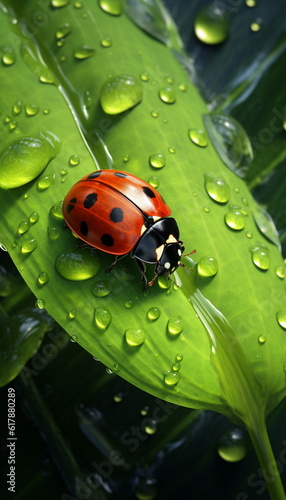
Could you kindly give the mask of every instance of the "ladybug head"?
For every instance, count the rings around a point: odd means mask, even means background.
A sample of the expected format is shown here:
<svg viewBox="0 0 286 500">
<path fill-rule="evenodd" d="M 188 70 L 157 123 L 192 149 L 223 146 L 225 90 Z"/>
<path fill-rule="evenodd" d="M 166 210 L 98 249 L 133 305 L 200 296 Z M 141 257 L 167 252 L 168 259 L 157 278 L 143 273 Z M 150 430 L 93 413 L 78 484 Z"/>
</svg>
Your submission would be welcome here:
<svg viewBox="0 0 286 500">
<path fill-rule="evenodd" d="M 184 248 L 180 242 L 170 243 L 165 245 L 161 256 L 156 266 L 156 273 L 159 277 L 165 274 L 168 276 L 174 272 L 180 265 L 180 261 Z"/>
<path fill-rule="evenodd" d="M 181 241 L 175 241 L 175 242 L 164 244 L 161 255 L 158 259 L 157 264 L 155 270 L 155 275 L 153 279 L 149 282 L 149 286 L 152 286 L 157 277 L 160 276 L 166 275 L 168 279 L 170 279 L 170 275 L 180 266 L 182 265 L 180 260 L 183 252 L 184 248 Z"/>
</svg>

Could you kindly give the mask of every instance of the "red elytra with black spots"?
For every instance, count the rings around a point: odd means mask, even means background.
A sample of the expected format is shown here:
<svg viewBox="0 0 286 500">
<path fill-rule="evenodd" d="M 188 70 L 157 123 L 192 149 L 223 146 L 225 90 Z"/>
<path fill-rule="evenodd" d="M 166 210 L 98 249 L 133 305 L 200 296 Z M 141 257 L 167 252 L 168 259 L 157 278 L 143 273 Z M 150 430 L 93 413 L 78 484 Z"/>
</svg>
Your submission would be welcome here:
<svg viewBox="0 0 286 500">
<path fill-rule="evenodd" d="M 171 212 L 159 192 L 150 185 L 132 174 L 116 170 L 99 170 L 84 177 L 71 188 L 65 197 L 63 205 L 63 213 L 65 221 L 70 228 L 78 237 L 89 245 L 107 253 L 116 255 L 116 259 L 107 271 L 111 271 L 118 259 L 130 253 L 135 260 L 141 272 L 143 287 L 146 290 L 145 263 L 156 265 L 154 279 L 148 284 L 152 285 L 156 277 L 166 274 L 167 278 L 181 265 L 180 258 L 184 248 L 179 237 L 179 230 L 175 219 L 168 217 Z"/>
</svg>

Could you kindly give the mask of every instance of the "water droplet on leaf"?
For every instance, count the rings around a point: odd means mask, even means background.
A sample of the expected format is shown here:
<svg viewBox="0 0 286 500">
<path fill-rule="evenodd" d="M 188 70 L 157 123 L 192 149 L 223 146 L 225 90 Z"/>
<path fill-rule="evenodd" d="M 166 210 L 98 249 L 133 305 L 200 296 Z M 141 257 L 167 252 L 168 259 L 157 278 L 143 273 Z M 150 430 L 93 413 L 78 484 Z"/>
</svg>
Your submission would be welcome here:
<svg viewBox="0 0 286 500">
<path fill-rule="evenodd" d="M 141 329 L 136 329 L 130 328 L 125 331 L 125 337 L 126 341 L 129 346 L 138 346 L 144 343 L 145 339 L 145 332 Z"/>
<path fill-rule="evenodd" d="M 175 90 L 171 87 L 167 87 L 162 87 L 159 91 L 159 96 L 162 101 L 167 104 L 172 104 L 176 102 L 176 94 Z"/>
<path fill-rule="evenodd" d="M 180 378 L 180 376 L 179 372 L 169 371 L 164 375 L 164 381 L 166 385 L 170 386 L 174 386 L 179 383 Z"/>
<path fill-rule="evenodd" d="M 200 276 L 205 277 L 210 277 L 216 275 L 218 271 L 218 264 L 217 260 L 213 257 L 205 256 L 200 259 L 197 266 L 197 271 Z"/>
<path fill-rule="evenodd" d="M 15 115 L 19 115 L 22 111 L 22 103 L 21 101 L 17 101 L 14 105 L 12 109 L 12 110 Z"/>
<path fill-rule="evenodd" d="M 9 66 L 13 65 L 16 61 L 16 55 L 13 49 L 9 47 L 5 47 L 2 51 L 2 62 L 5 66 Z"/>
<path fill-rule="evenodd" d="M 269 269 L 270 265 L 270 260 L 269 251 L 267 247 L 263 244 L 262 243 L 255 246 L 250 249 L 252 256 L 252 260 L 256 267 L 260 269 L 265 271 Z"/>
<path fill-rule="evenodd" d="M 34 211 L 30 214 L 29 221 L 32 224 L 36 224 L 34 223 L 38 222 L 39 218 L 39 214 L 36 212 Z"/>
<path fill-rule="evenodd" d="M 48 273 L 43 271 L 44 272 L 40 272 L 38 276 L 37 281 L 38 285 L 42 286 L 48 283 L 49 279 L 49 277 Z"/>
<path fill-rule="evenodd" d="M 194 144 L 201 147 L 206 147 L 208 144 L 207 137 L 204 131 L 203 130 L 195 129 L 190 129 L 188 132 L 189 137 Z"/>
<path fill-rule="evenodd" d="M 232 117 L 225 114 L 211 114 L 203 116 L 205 126 L 214 147 L 222 160 L 228 168 L 241 178 L 245 178 L 249 165 L 253 158 L 253 152 L 250 140 L 245 130 L 239 122 Z"/>
<path fill-rule="evenodd" d="M 28 221 L 23 221 L 19 224 L 18 229 L 18 234 L 22 234 L 26 233 L 29 229 L 30 225 Z"/>
<path fill-rule="evenodd" d="M 166 163 L 166 160 L 163 154 L 151 154 L 149 158 L 149 162 L 152 167 L 155 168 L 159 169 L 164 167 Z"/>
<path fill-rule="evenodd" d="M 63 219 L 63 215 L 62 210 L 63 202 L 62 200 L 57 202 L 51 207 L 50 212 L 51 216 L 57 219 Z"/>
<path fill-rule="evenodd" d="M 37 240 L 34 238 L 29 238 L 31 239 L 26 239 L 22 241 L 21 248 L 21 252 L 24 254 L 32 253 L 37 247 Z"/>
<path fill-rule="evenodd" d="M 239 461 L 243 459 L 247 454 L 247 450 L 246 441 L 242 432 L 240 429 L 234 429 L 227 432 L 222 435 L 219 441 L 217 450 L 220 457 L 226 461 L 234 463 Z"/>
<path fill-rule="evenodd" d="M 159 181 L 157 177 L 153 176 L 152 178 L 151 176 L 148 180 L 148 183 L 153 187 L 156 189 L 159 187 Z"/>
<path fill-rule="evenodd" d="M 103 11 L 111 15 L 115 16 L 119 16 L 122 12 L 122 4 L 121 0 L 99 0 L 99 5 Z"/>
<path fill-rule="evenodd" d="M 26 105 L 25 108 L 26 115 L 29 117 L 35 116 L 39 112 L 39 108 L 38 106 L 33 104 L 28 104 L 30 105 Z"/>
<path fill-rule="evenodd" d="M 78 60 L 84 60 L 89 58 L 93 56 L 95 52 L 95 49 L 86 45 L 83 45 L 74 51 L 74 57 Z"/>
<path fill-rule="evenodd" d="M 260 336 L 259 334 L 258 341 L 260 344 L 264 344 L 266 341 L 266 336 L 263 334 L 261 334 Z"/>
<path fill-rule="evenodd" d="M 80 163 L 80 159 L 78 155 L 74 154 L 76 155 L 72 155 L 69 159 L 69 162 L 70 166 L 76 166 Z"/>
<path fill-rule="evenodd" d="M 155 419 L 148 419 L 148 420 L 145 425 L 144 429 L 146 433 L 146 434 L 151 435 L 155 434 L 157 430 L 157 423 Z"/>
<path fill-rule="evenodd" d="M 229 227 L 234 230 L 238 231 L 242 230 L 245 226 L 245 217 L 242 212 L 240 207 L 239 207 L 235 205 L 230 205 L 228 211 L 225 215 L 225 221 L 228 227 Z"/>
<path fill-rule="evenodd" d="M 262 22 L 261 18 L 256 19 L 254 22 L 253 21 L 250 25 L 250 27 L 251 31 L 256 32 L 260 31 L 262 27 Z"/>
<path fill-rule="evenodd" d="M 43 191 L 49 188 L 53 183 L 55 179 L 55 174 L 50 174 L 40 178 L 37 183 L 37 188 L 41 191 Z"/>
<path fill-rule="evenodd" d="M 284 279 L 285 277 L 285 266 L 277 266 L 275 270 L 276 274 L 280 279 Z"/>
<path fill-rule="evenodd" d="M 100 93 L 100 99 L 101 105 L 105 113 L 110 114 L 119 114 L 133 107 L 141 101 L 143 97 L 143 88 L 139 79 L 129 75 L 116 75 L 108 78 L 102 86 Z"/>
<path fill-rule="evenodd" d="M 102 38 L 100 43 L 103 48 L 108 48 L 112 46 L 112 40 L 108 37 L 104 37 L 106 38 Z"/>
<path fill-rule="evenodd" d="M 12 143 L 8 147 L 0 156 L 0 187 L 7 189 L 18 187 L 23 185 L 34 179 L 44 170 L 47 165 L 57 154 L 60 148 L 60 141 L 54 134 L 47 132 L 41 132 L 33 137 L 25 137 L 17 140 Z"/>
<path fill-rule="evenodd" d="M 61 39 L 64 38 L 70 34 L 72 30 L 72 26 L 68 23 L 64 23 L 56 32 L 56 37 L 57 39 Z"/>
<path fill-rule="evenodd" d="M 155 307 L 153 307 L 149 309 L 147 313 L 147 316 L 149 320 L 154 321 L 158 319 L 159 319 L 161 313 L 159 308 Z"/>
<path fill-rule="evenodd" d="M 62 278 L 73 281 L 80 281 L 92 278 L 99 272 L 100 267 L 100 263 L 98 255 L 94 251 L 87 249 L 73 249 L 64 252 L 59 255 L 56 260 L 55 265 L 57 271 Z"/>
<path fill-rule="evenodd" d="M 45 300 L 41 299 L 37 299 L 35 303 L 35 307 L 39 309 L 44 309 L 46 306 Z"/>
<path fill-rule="evenodd" d="M 175 317 L 169 319 L 167 327 L 168 331 L 168 333 L 172 335 L 176 335 L 180 334 L 183 330 L 183 325 L 182 321 L 179 317 Z"/>
<path fill-rule="evenodd" d="M 209 175 L 205 175 L 205 187 L 208 194 L 211 198 L 219 203 L 225 203 L 229 201 L 230 193 L 230 189 L 228 185 L 223 179 L 219 178 L 215 178 Z"/>
<path fill-rule="evenodd" d="M 50 226 L 48 226 L 47 231 L 48 235 L 51 240 L 57 240 L 60 234 L 59 229 L 58 227 Z"/>
<path fill-rule="evenodd" d="M 126 300 L 124 304 L 127 309 L 129 309 L 133 307 L 134 305 L 133 301 L 131 300 Z"/>
<path fill-rule="evenodd" d="M 277 320 L 280 326 L 284 329 L 286 329 L 286 310 L 280 310 L 276 315 Z"/>
<path fill-rule="evenodd" d="M 258 228 L 263 235 L 269 240 L 275 244 L 280 249 L 281 246 L 278 233 L 274 223 L 269 213 L 261 207 L 257 205 L 252 211 L 253 217 Z"/>
<path fill-rule="evenodd" d="M 111 322 L 112 318 L 112 316 L 108 308 L 102 307 L 97 307 L 95 308 L 94 317 L 95 323 L 98 328 L 102 330 L 106 330 Z"/>
<path fill-rule="evenodd" d="M 102 280 L 102 281 L 95 282 L 91 287 L 91 292 L 94 296 L 99 297 L 104 297 L 108 296 L 111 292 L 112 291 L 111 288 L 110 283 L 107 281 Z"/>
<path fill-rule="evenodd" d="M 194 30 L 196 35 L 199 40 L 207 44 L 213 45 L 218 44 L 224 42 L 227 38 L 229 34 L 229 23 L 227 18 L 224 13 L 221 9 L 214 5 L 210 5 L 201 9 L 198 13 L 195 20 L 194 26 Z"/>
<path fill-rule="evenodd" d="M 51 0 L 51 5 L 56 8 L 60 8 L 64 7 L 68 5 L 70 0 Z"/>
</svg>

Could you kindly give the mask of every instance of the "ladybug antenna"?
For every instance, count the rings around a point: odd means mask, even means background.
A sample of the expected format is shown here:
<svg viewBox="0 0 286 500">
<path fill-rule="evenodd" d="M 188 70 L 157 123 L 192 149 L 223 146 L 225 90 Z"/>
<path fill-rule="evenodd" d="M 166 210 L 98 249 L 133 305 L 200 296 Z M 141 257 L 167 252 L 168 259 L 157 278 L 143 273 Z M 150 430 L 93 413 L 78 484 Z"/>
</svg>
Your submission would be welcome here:
<svg viewBox="0 0 286 500">
<path fill-rule="evenodd" d="M 155 274 L 155 275 L 152 280 L 148 283 L 148 286 L 153 286 L 154 283 L 158 276 L 158 274 Z"/>
<path fill-rule="evenodd" d="M 182 257 L 186 257 L 192 254 L 196 253 L 196 250 L 193 250 L 193 251 L 187 254 L 182 255 Z M 184 265 L 183 267 L 185 267 Z"/>
</svg>

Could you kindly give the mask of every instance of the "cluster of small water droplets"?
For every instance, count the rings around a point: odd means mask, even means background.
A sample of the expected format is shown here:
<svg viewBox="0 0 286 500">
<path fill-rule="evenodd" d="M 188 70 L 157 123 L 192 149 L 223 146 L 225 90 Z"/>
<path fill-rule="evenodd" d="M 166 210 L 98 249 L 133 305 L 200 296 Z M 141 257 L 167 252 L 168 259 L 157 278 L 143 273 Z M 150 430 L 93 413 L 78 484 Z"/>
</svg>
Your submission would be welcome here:
<svg viewBox="0 0 286 500">
<path fill-rule="evenodd" d="M 173 386 L 177 385 L 180 380 L 180 374 L 179 372 L 181 368 L 181 363 L 183 360 L 183 355 L 182 353 L 178 353 L 175 357 L 175 361 L 172 365 L 171 370 L 168 370 L 164 375 L 164 383 L 168 386 Z"/>
</svg>

